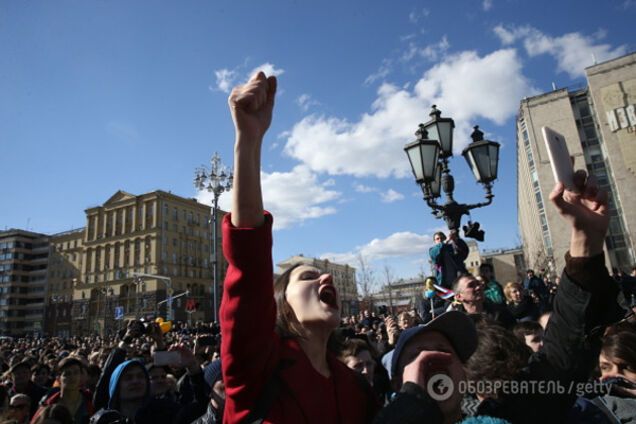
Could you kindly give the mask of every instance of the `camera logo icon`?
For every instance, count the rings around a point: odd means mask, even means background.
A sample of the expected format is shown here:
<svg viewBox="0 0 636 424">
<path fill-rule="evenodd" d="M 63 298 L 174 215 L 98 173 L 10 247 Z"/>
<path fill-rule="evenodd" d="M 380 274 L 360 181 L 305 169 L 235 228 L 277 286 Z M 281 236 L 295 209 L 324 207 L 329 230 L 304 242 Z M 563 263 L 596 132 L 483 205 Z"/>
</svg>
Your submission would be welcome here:
<svg viewBox="0 0 636 424">
<path fill-rule="evenodd" d="M 452 380 L 448 375 L 444 374 L 434 374 L 429 380 L 426 387 L 428 395 L 435 401 L 444 401 L 448 399 L 452 396 L 454 389 L 454 384 Z"/>
</svg>

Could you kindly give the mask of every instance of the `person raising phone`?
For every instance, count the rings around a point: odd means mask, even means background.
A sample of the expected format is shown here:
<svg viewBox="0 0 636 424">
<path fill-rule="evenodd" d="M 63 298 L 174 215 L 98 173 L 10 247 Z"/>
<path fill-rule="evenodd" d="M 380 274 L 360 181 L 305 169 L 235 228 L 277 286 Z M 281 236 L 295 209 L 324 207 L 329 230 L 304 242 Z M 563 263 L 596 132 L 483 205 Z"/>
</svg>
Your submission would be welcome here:
<svg viewBox="0 0 636 424">
<path fill-rule="evenodd" d="M 354 423 L 370 422 L 377 408 L 370 388 L 327 350 L 328 339 L 340 322 L 340 300 L 331 275 L 309 265 L 296 265 L 288 270 L 272 284 L 273 273 L 272 256 L 272 216 L 263 209 L 260 175 L 262 140 L 271 122 L 277 83 L 276 78 L 259 72 L 244 85 L 234 88 L 229 98 L 229 104 L 236 131 L 234 165 L 233 210 L 223 220 L 223 251 L 229 264 L 224 286 L 220 315 L 223 342 L 221 346 L 222 369 L 226 388 L 224 423 L 264 421 L 270 423 L 301 423 L 305 422 Z"/>
</svg>

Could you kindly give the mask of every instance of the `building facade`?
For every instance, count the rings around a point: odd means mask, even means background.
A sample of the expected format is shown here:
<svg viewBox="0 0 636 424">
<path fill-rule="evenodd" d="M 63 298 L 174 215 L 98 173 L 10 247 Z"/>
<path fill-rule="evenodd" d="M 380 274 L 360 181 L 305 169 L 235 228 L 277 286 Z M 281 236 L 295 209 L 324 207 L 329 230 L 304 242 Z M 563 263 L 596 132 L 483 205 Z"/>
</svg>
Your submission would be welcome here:
<svg viewBox="0 0 636 424">
<path fill-rule="evenodd" d="M 277 264 L 281 273 L 296 264 L 300 263 L 316 267 L 332 275 L 334 285 L 338 292 L 342 306 L 341 315 L 344 317 L 358 312 L 358 294 L 356 280 L 356 268 L 350 266 L 346 264 L 340 264 L 332 262 L 326 259 L 320 259 L 297 255 L 289 258 Z"/>
<path fill-rule="evenodd" d="M 16 336 L 31 335 L 42 335 L 44 330 L 45 304 L 47 281 L 47 271 L 49 251 L 49 239 L 47 235 L 16 229 L 0 232 L 0 335 Z"/>
<path fill-rule="evenodd" d="M 212 241 L 210 207 L 160 190 L 136 196 L 119 190 L 102 205 L 87 209 L 80 277 L 73 288 L 73 334 L 110 333 L 115 331 L 123 319 L 154 315 L 168 316 L 166 300 L 168 296 L 174 297 L 171 313 L 176 320 L 212 320 Z M 219 262 L 219 283 L 227 267 L 219 248 L 217 255 Z M 186 310 L 186 299 L 200 305 L 196 311 Z M 225 214 L 219 210 L 220 219 Z"/>
<path fill-rule="evenodd" d="M 610 194 L 610 226 L 605 245 L 607 258 L 612 267 L 627 269 L 636 263 L 634 240 L 636 228 L 636 138 L 636 52 L 586 69 L 588 85 L 577 89 L 561 89 L 522 100 L 517 121 L 517 189 L 518 219 L 527 266 L 555 273 L 564 267 L 564 255 L 569 248 L 570 234 L 559 214 L 549 202 L 549 194 L 554 186 L 553 176 L 541 130 L 542 126 L 548 126 L 561 133 L 565 138 L 576 169 L 585 169 L 597 178 L 600 187 Z"/>
<path fill-rule="evenodd" d="M 486 250 L 481 252 L 481 263 L 487 263 L 493 266 L 494 278 L 498 282 L 503 286 L 509 282 L 522 282 L 526 275 L 527 266 L 525 260 L 523 248 Z"/>
<path fill-rule="evenodd" d="M 85 236 L 85 228 L 79 229 L 51 235 L 49 239 L 49 256 L 47 278 L 47 286 L 44 333 L 48 335 L 62 337 L 69 337 L 71 332 L 73 297 L 73 292 L 76 282 L 80 280 L 84 255 L 83 245 Z"/>
</svg>

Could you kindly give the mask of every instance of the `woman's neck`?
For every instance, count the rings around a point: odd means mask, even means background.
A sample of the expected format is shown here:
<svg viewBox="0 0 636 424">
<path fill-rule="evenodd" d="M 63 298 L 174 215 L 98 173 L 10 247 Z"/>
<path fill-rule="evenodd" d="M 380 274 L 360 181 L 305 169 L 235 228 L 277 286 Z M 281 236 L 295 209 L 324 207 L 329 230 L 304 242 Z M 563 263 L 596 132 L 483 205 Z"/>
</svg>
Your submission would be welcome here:
<svg viewBox="0 0 636 424">
<path fill-rule="evenodd" d="M 331 373 L 327 360 L 327 345 L 331 331 L 328 331 L 324 329 L 312 329 L 304 327 L 304 338 L 297 339 L 300 345 L 315 370 L 325 377 L 330 377 Z"/>
</svg>

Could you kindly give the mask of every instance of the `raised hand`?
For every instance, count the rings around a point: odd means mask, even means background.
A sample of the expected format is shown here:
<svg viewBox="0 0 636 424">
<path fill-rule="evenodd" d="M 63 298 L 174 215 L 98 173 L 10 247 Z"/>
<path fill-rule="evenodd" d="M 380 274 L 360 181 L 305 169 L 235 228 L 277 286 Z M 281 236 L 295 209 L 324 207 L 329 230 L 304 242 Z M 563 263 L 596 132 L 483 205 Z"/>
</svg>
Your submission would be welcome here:
<svg viewBox="0 0 636 424">
<path fill-rule="evenodd" d="M 277 85 L 276 77 L 272 76 L 268 77 L 262 72 L 258 72 L 244 85 L 235 87 L 230 94 L 228 101 L 238 137 L 243 136 L 252 141 L 260 143 L 265 133 L 271 124 L 272 114 Z"/>
<path fill-rule="evenodd" d="M 570 223 L 572 230 L 570 249 L 571 257 L 589 257 L 602 253 L 604 240 L 609 224 L 609 213 L 607 192 L 599 190 L 596 180 L 593 176 L 588 177 L 585 171 L 580 170 L 575 173 L 574 178 L 575 191 L 566 190 L 562 183 L 558 183 L 550 194 L 550 199 L 564 219 Z"/>
<path fill-rule="evenodd" d="M 277 84 L 276 78 L 272 76 L 266 77 L 264 73 L 260 72 L 255 75 L 244 85 L 235 87 L 228 99 L 236 131 L 234 166 L 233 202 L 231 220 L 233 225 L 239 227 L 258 227 L 264 222 L 260 174 L 261 146 L 264 135 L 271 123 Z"/>
</svg>

